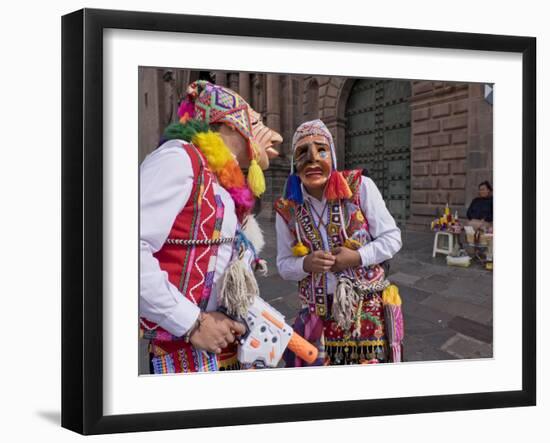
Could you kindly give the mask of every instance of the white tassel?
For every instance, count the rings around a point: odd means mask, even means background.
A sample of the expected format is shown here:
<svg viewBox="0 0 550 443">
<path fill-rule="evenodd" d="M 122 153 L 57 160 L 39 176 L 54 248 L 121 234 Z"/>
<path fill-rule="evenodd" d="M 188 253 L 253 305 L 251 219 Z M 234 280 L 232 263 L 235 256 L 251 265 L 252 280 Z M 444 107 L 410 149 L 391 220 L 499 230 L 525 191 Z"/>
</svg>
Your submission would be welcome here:
<svg viewBox="0 0 550 443">
<path fill-rule="evenodd" d="M 332 310 L 332 314 L 339 327 L 346 331 L 350 329 L 354 320 L 354 314 L 359 300 L 359 296 L 354 289 L 352 281 L 349 278 L 343 277 L 339 279 L 334 295 Z"/>
<path fill-rule="evenodd" d="M 255 270 L 260 276 L 265 277 L 268 275 L 268 268 L 266 260 L 262 259 L 257 260 Z"/>
<path fill-rule="evenodd" d="M 231 263 L 226 270 L 223 277 L 221 288 L 219 295 L 219 303 L 227 309 L 229 315 L 239 317 L 245 317 L 249 308 L 253 302 L 255 296 L 259 295 L 259 289 L 255 278 L 249 267 L 245 264 L 243 260 L 235 259 Z"/>
<path fill-rule="evenodd" d="M 249 215 L 245 220 L 242 227 L 242 231 L 248 240 L 251 242 L 255 249 L 257 255 L 259 255 L 261 251 L 265 246 L 265 242 L 262 231 L 256 219 L 253 215 Z"/>
</svg>

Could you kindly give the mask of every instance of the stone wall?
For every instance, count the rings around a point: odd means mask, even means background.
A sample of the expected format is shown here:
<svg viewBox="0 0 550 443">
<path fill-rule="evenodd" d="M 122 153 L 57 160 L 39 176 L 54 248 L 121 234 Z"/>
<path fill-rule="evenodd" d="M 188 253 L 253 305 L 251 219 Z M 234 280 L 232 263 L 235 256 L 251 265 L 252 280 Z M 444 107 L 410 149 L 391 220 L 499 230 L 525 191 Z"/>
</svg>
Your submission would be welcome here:
<svg viewBox="0 0 550 443">
<path fill-rule="evenodd" d="M 424 81 L 413 81 L 411 101 L 411 216 L 407 226 L 414 228 L 426 227 L 430 220 L 439 215 L 447 203 L 463 217 L 472 198 L 477 195 L 477 186 L 482 179 L 492 181 L 492 107 L 483 99 L 483 85 L 477 84 Z"/>
</svg>

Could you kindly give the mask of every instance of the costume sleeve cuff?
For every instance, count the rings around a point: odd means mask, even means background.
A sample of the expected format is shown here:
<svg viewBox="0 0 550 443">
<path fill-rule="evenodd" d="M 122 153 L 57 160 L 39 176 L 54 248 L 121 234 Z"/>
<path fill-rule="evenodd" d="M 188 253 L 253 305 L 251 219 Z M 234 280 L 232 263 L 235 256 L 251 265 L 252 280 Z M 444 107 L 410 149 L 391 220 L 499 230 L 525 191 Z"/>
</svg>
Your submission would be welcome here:
<svg viewBox="0 0 550 443">
<path fill-rule="evenodd" d="M 159 325 L 174 336 L 179 337 L 183 336 L 195 323 L 200 313 L 200 308 L 188 300 L 182 297 L 180 302 L 175 307 L 173 311 L 168 315 L 165 318 Z"/>
<path fill-rule="evenodd" d="M 372 249 L 369 244 L 362 246 L 358 251 L 361 257 L 362 266 L 367 267 L 373 264 L 374 262 L 373 257 L 373 253 Z"/>
<path fill-rule="evenodd" d="M 304 265 L 305 256 L 301 256 L 303 257 L 298 257 L 296 260 L 296 266 L 297 280 L 301 280 L 305 278 L 310 274 L 306 272 L 303 267 Z"/>
</svg>

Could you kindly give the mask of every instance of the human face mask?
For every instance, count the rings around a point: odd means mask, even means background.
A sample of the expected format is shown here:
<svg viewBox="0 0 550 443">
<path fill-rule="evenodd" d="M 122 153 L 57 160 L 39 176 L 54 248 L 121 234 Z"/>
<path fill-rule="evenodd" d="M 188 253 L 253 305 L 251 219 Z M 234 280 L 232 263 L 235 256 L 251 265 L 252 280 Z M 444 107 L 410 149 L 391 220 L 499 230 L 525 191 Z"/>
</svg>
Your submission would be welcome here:
<svg viewBox="0 0 550 443">
<path fill-rule="evenodd" d="M 310 193 L 324 189 L 326 183 L 330 176 L 332 169 L 332 157 L 329 142 L 325 136 L 319 135 L 308 135 L 299 140 L 296 146 L 295 153 L 296 171 L 306 189 Z"/>
</svg>

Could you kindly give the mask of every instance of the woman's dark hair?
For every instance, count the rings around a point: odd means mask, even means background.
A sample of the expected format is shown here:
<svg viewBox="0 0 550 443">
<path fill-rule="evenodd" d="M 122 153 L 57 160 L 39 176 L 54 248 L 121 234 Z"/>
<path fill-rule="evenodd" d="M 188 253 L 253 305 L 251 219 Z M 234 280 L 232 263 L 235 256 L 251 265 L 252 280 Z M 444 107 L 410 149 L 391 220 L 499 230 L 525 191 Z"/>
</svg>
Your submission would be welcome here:
<svg viewBox="0 0 550 443">
<path fill-rule="evenodd" d="M 478 188 L 481 188 L 481 186 L 486 186 L 489 191 L 492 192 L 493 190 L 493 189 L 489 181 L 484 181 L 479 184 Z"/>
</svg>

